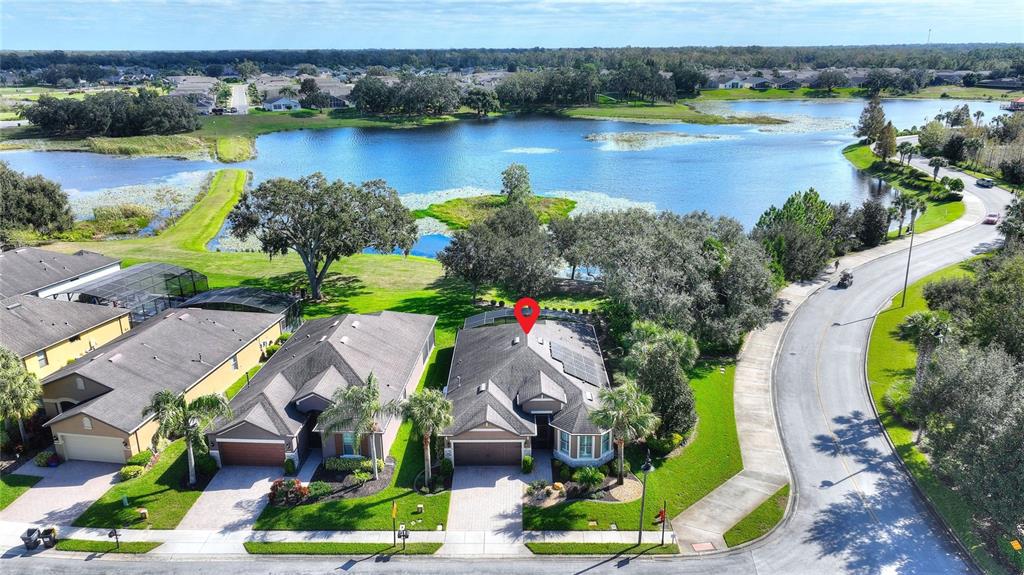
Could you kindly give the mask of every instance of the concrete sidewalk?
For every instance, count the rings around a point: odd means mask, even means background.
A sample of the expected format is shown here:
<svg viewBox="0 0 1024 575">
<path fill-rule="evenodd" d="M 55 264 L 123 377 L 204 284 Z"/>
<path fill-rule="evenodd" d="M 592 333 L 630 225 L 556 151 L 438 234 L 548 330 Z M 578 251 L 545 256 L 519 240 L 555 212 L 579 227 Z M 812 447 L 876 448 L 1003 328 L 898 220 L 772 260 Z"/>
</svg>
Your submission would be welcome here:
<svg viewBox="0 0 1024 575">
<path fill-rule="evenodd" d="M 775 416 L 772 388 L 773 367 L 790 319 L 799 306 L 818 290 L 835 282 L 840 271 L 830 270 L 813 281 L 789 284 L 777 294 L 783 305 L 775 320 L 748 336 L 737 358 L 734 388 L 734 407 L 739 442 L 744 469 L 673 519 L 672 524 L 683 554 L 725 549 L 724 533 L 754 510 L 789 481 L 789 472 Z M 914 242 L 918 245 L 949 235 L 978 224 L 985 216 L 984 203 L 971 193 L 977 179 L 961 172 L 946 170 L 946 175 L 963 179 L 968 186 L 964 195 L 965 213 L 961 218 L 936 229 L 918 234 Z M 910 244 L 909 235 L 874 248 L 849 254 L 839 259 L 839 270 L 852 269 L 869 262 L 907 249 Z"/>
</svg>

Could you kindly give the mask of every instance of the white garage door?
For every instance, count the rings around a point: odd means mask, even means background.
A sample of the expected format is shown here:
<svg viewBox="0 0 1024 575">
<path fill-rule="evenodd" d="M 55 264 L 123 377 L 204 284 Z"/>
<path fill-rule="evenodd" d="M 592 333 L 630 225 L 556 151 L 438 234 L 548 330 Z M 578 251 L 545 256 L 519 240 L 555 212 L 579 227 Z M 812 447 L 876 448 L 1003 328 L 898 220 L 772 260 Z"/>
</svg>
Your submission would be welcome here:
<svg viewBox="0 0 1024 575">
<path fill-rule="evenodd" d="M 125 460 L 122 439 L 109 437 L 60 434 L 64 444 L 64 452 L 67 459 L 95 461 L 118 463 L 124 463 Z"/>
</svg>

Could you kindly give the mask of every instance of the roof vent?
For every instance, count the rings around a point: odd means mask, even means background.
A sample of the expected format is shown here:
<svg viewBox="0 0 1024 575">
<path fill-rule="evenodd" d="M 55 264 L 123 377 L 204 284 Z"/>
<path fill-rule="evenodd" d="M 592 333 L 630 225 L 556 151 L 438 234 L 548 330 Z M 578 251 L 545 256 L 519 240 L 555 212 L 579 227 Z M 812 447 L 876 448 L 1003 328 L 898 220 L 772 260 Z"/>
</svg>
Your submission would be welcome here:
<svg viewBox="0 0 1024 575">
<path fill-rule="evenodd" d="M 11 310 L 21 306 L 23 304 L 19 303 L 13 303 L 11 304 L 6 306 L 7 311 L 8 310 Z"/>
<path fill-rule="evenodd" d="M 110 362 L 114 362 L 118 360 L 122 357 L 122 353 L 115 353 L 115 354 L 109 357 L 108 360 Z"/>
<path fill-rule="evenodd" d="M 487 382 L 484 382 L 477 386 L 476 391 L 477 389 L 477 393 L 481 393 L 487 390 Z"/>
<path fill-rule="evenodd" d="M 593 401 L 594 399 L 593 395 L 590 391 L 586 391 L 585 394 L 586 399 L 589 401 Z"/>
<path fill-rule="evenodd" d="M 333 327 L 337 326 L 340 322 L 340 320 L 335 320 L 331 325 L 331 327 Z"/>
<path fill-rule="evenodd" d="M 540 345 L 544 345 L 544 339 L 541 337 L 538 338 L 538 342 Z"/>
<path fill-rule="evenodd" d="M 183 313 L 177 318 L 180 320 L 184 320 L 191 316 L 186 312 L 187 313 Z"/>
<path fill-rule="evenodd" d="M 317 341 L 319 342 L 317 343 L 325 341 L 327 337 L 325 334 L 324 336 L 320 336 L 322 337 Z"/>
<path fill-rule="evenodd" d="M 512 340 L 512 345 L 516 345 L 520 343 L 520 338 L 521 337 L 517 336 Z"/>
<path fill-rule="evenodd" d="M 359 320 L 356 320 L 351 323 L 352 328 L 358 328 L 360 324 Z"/>
<path fill-rule="evenodd" d="M 348 336 L 342 336 L 341 340 L 339 341 L 343 344 L 348 344 L 349 340 L 350 341 Z"/>
</svg>

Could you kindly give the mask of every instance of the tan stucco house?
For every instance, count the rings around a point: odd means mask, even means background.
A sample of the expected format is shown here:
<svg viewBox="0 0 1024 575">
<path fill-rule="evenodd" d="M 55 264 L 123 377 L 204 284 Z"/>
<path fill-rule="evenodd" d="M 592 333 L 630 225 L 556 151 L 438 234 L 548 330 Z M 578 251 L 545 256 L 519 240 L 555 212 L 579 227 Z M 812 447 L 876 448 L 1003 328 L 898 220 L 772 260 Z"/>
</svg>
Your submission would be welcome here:
<svg viewBox="0 0 1024 575">
<path fill-rule="evenodd" d="M 550 449 L 554 457 L 572 466 L 599 465 L 613 458 L 614 453 L 611 432 L 597 427 L 590 421 L 589 414 L 599 406 L 599 394 L 609 383 L 595 331 L 590 324 L 565 321 L 539 320 L 527 336 L 516 323 L 462 329 L 458 335 L 445 394 L 453 405 L 454 423 L 440 435 L 445 438 L 444 455 L 456 465 L 518 465 L 524 455 L 531 455 L 535 449 Z"/>
<path fill-rule="evenodd" d="M 151 416 L 143 416 L 142 412 L 156 392 L 167 389 L 190 399 L 212 393 L 222 393 L 243 374 L 261 360 L 264 348 L 279 338 L 283 316 L 275 314 L 180 308 L 165 311 L 42 380 L 46 413 L 50 418 L 45 425 L 50 428 L 57 452 L 62 458 L 123 463 L 126 458 L 151 446 L 159 423 Z"/>
</svg>

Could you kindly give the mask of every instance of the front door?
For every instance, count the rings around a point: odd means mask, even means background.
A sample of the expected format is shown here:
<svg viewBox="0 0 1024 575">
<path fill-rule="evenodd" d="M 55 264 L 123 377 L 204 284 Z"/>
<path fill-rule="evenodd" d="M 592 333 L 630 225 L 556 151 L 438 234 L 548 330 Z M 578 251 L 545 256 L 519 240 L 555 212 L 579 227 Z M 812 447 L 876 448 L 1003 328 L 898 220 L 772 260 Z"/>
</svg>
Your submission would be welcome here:
<svg viewBox="0 0 1024 575">
<path fill-rule="evenodd" d="M 535 420 L 537 431 L 537 435 L 532 440 L 532 447 L 535 449 L 550 449 L 552 446 L 553 431 L 550 425 L 550 415 L 536 415 Z"/>
</svg>

